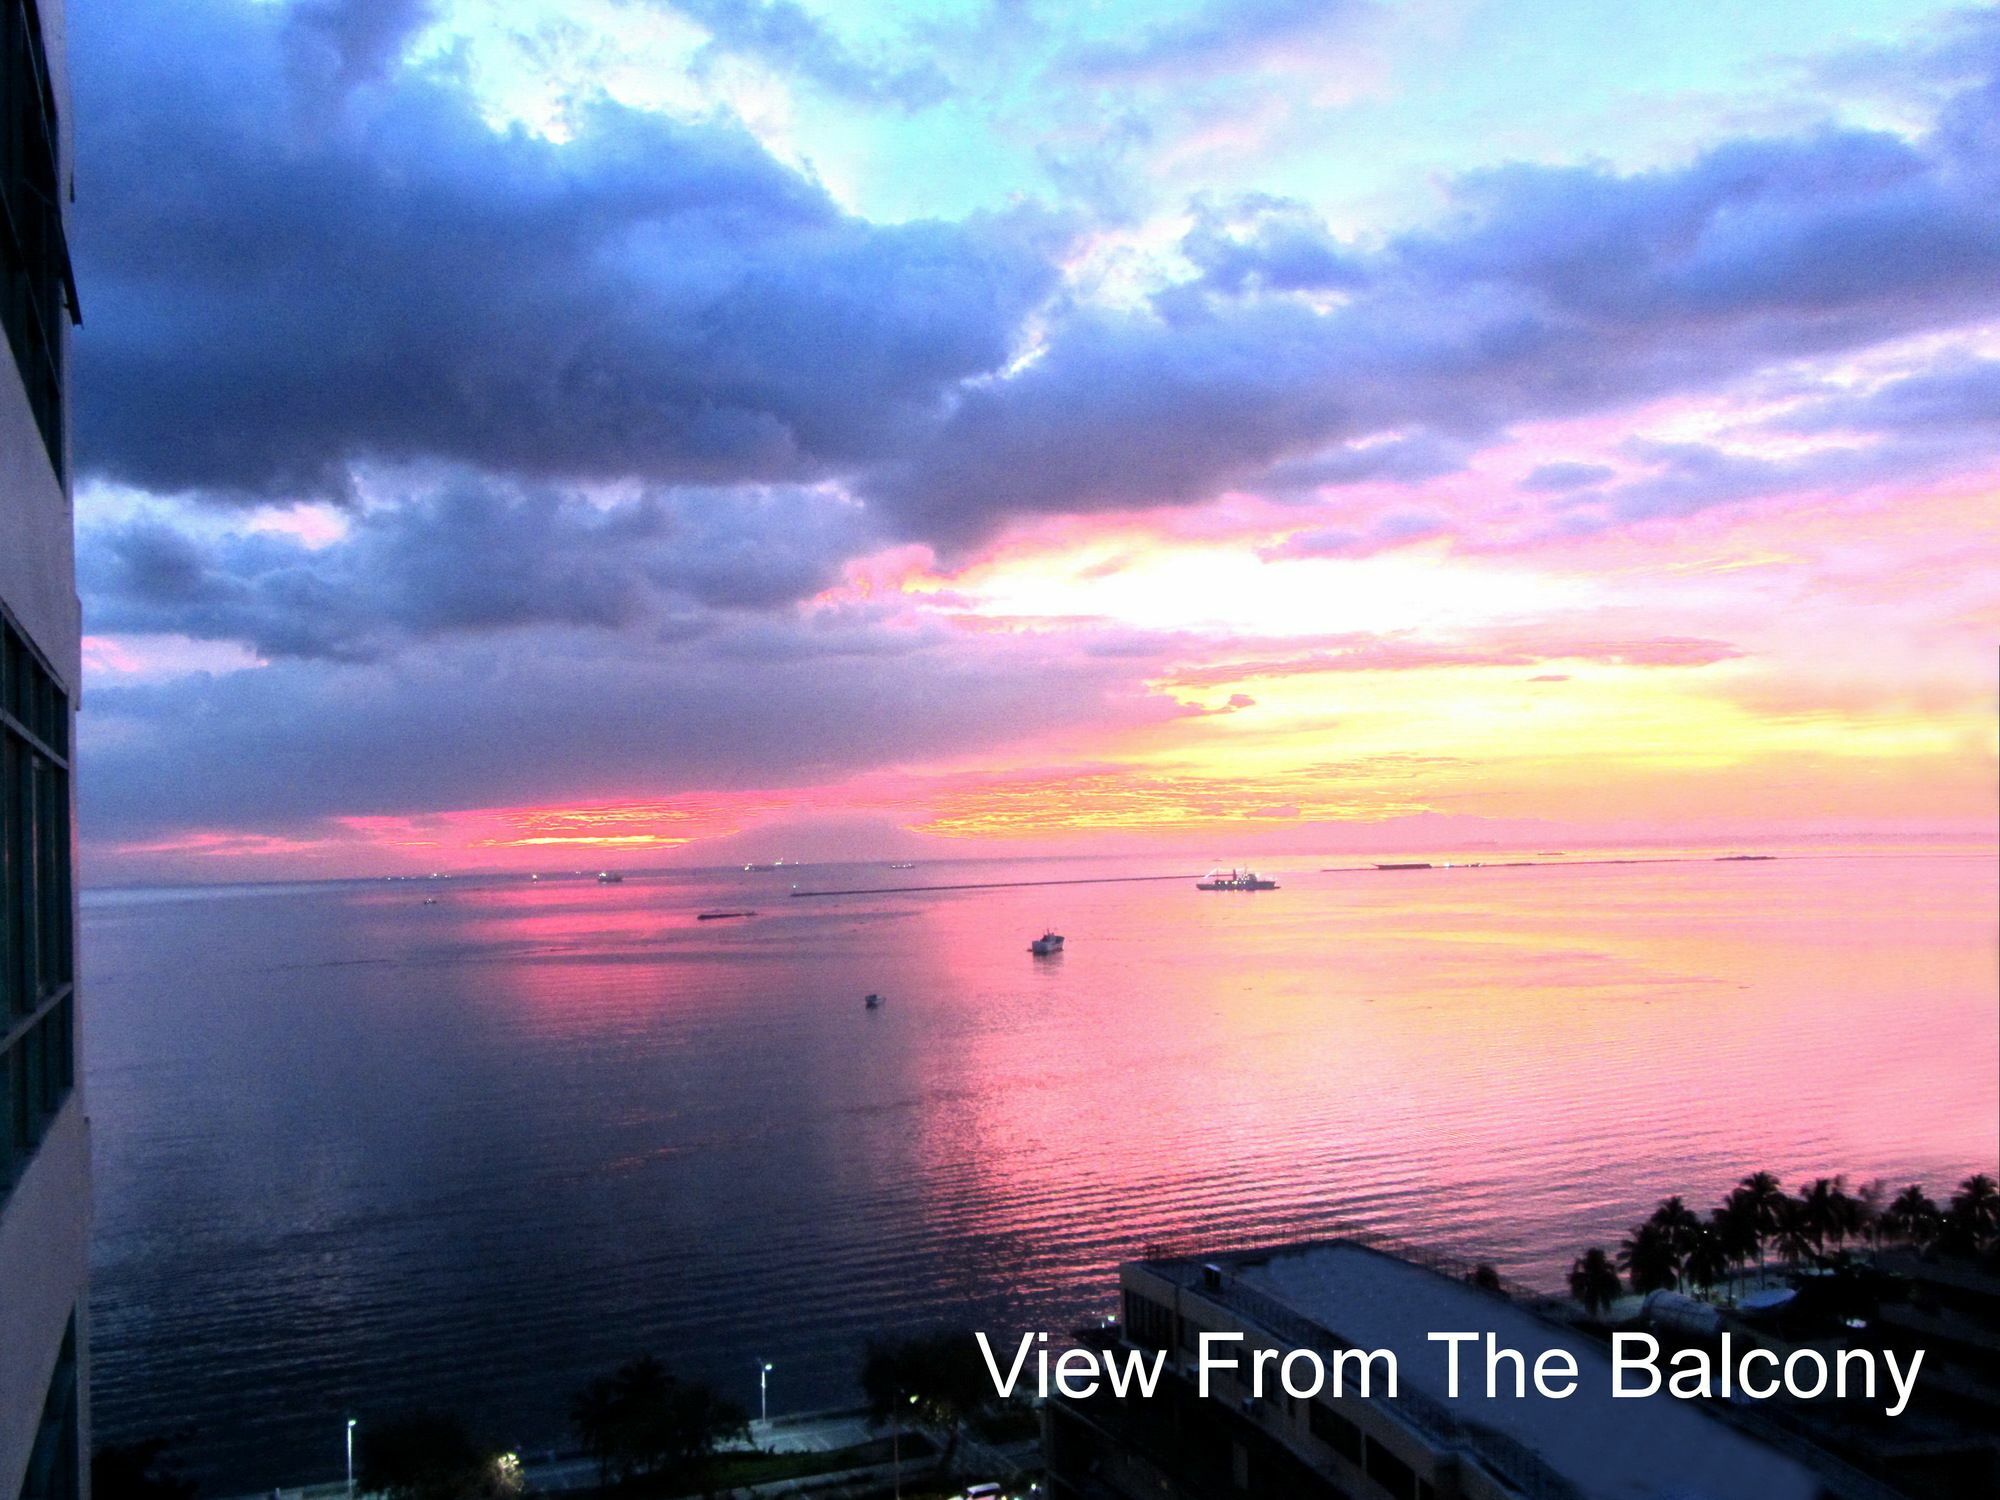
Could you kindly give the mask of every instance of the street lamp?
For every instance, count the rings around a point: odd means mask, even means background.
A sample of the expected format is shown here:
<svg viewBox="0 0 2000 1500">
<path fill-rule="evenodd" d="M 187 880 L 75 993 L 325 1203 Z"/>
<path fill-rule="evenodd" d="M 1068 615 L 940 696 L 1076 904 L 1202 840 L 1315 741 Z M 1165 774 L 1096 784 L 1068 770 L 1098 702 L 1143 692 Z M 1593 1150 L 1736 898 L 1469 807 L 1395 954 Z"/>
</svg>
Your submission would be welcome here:
<svg viewBox="0 0 2000 1500">
<path fill-rule="evenodd" d="M 346 1453 L 346 1488 L 348 1500 L 354 1500 L 355 1490 L 354 1455 L 354 1442 L 357 1420 L 351 1417 L 346 1420 L 345 1427 Z"/>
<path fill-rule="evenodd" d="M 761 1361 L 759 1371 L 760 1403 L 760 1421 L 768 1425 L 768 1376 L 774 1367 L 769 1361 Z"/>
</svg>

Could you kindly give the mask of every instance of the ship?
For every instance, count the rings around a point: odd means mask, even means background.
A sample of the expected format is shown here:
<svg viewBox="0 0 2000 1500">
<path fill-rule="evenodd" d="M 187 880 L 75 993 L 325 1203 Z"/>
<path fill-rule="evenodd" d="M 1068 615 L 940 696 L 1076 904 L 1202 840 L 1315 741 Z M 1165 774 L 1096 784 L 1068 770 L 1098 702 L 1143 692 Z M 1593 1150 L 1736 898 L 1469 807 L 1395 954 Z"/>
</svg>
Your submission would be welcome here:
<svg viewBox="0 0 2000 1500">
<path fill-rule="evenodd" d="M 595 878 L 599 884 L 614 884 L 623 882 L 624 877 L 621 873 L 610 871 L 600 871 Z"/>
<path fill-rule="evenodd" d="M 746 863 L 743 867 L 744 872 L 755 872 L 759 873 L 779 871 L 787 867 L 788 861 L 782 857 L 770 863 Z"/>
<path fill-rule="evenodd" d="M 880 1009 L 883 1004 L 883 997 L 877 993 L 869 993 L 864 998 L 864 1008 L 870 1010 Z"/>
<path fill-rule="evenodd" d="M 1197 889 L 1205 891 L 1257 891 L 1278 889 L 1277 882 L 1257 876 L 1253 870 L 1232 868 L 1224 870 L 1217 868 L 1197 883 Z"/>
<path fill-rule="evenodd" d="M 1382 871 L 1407 870 L 1422 870 L 1434 868 L 1430 862 L 1412 862 L 1376 862 L 1375 869 Z"/>
<path fill-rule="evenodd" d="M 1064 940 L 1063 936 L 1050 928 L 1043 935 L 1031 941 L 1029 951 L 1036 956 L 1049 956 L 1062 951 Z"/>
</svg>

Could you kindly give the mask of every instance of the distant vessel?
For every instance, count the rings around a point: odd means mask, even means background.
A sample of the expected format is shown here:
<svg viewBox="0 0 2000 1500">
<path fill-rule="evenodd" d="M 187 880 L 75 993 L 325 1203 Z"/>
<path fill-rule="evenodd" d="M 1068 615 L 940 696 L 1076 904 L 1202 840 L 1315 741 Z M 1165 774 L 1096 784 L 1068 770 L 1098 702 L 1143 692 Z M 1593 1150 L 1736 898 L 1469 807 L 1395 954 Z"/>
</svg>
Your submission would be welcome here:
<svg viewBox="0 0 2000 1500">
<path fill-rule="evenodd" d="M 1047 956 L 1061 952 L 1065 938 L 1049 928 L 1042 936 L 1031 941 L 1028 951 L 1037 956 Z"/>
<path fill-rule="evenodd" d="M 753 910 L 712 910 L 698 913 L 697 920 L 702 921 L 709 921 L 725 919 L 754 917 L 757 913 Z"/>
<path fill-rule="evenodd" d="M 788 867 L 788 861 L 782 857 L 770 863 L 746 863 L 743 867 L 744 872 L 774 872 Z"/>
<path fill-rule="evenodd" d="M 1430 862 L 1376 862 L 1375 868 L 1382 871 L 1401 870 L 1421 870 L 1434 868 Z"/>
<path fill-rule="evenodd" d="M 873 1010 L 881 1008 L 884 1002 L 883 997 L 879 994 L 871 992 L 864 997 L 864 1007 L 869 1010 Z"/>
<path fill-rule="evenodd" d="M 1772 860 L 1776 857 L 1768 854 L 1735 854 L 1733 855 L 1717 857 L 1717 862 L 1752 862 Z"/>
<path fill-rule="evenodd" d="M 899 862 L 897 863 L 891 863 L 888 868 L 894 870 L 910 870 L 916 867 L 914 862 Z"/>
<path fill-rule="evenodd" d="M 432 896 L 428 896 L 424 898 L 423 904 L 427 906 L 434 906 L 439 904 L 437 897 Z"/>
<path fill-rule="evenodd" d="M 1279 888 L 1275 881 L 1259 877 L 1252 870 L 1232 868 L 1226 871 L 1219 868 L 1210 872 L 1207 877 L 1197 883 L 1197 889 L 1205 891 L 1250 891 L 1271 890 Z"/>
<path fill-rule="evenodd" d="M 620 873 L 608 871 L 602 871 L 597 874 L 596 879 L 599 884 L 614 884 L 623 882 L 624 876 Z"/>
</svg>

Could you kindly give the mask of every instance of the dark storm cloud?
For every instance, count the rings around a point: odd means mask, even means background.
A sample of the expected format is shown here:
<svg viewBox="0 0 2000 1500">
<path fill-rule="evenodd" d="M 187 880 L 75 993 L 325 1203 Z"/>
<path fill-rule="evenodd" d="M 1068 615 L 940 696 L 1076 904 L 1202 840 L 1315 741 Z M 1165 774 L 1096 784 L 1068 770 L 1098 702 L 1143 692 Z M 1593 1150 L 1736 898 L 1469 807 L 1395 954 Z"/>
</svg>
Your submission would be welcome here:
<svg viewBox="0 0 2000 1500">
<path fill-rule="evenodd" d="M 138 7 L 112 18 L 92 9 L 75 49 L 85 179 L 74 235 L 93 315 L 77 344 L 82 469 L 156 490 L 265 495 L 336 491 L 353 460 L 434 456 L 512 473 L 726 482 L 815 476 L 895 450 L 952 385 L 1006 360 L 1020 319 L 1052 283 L 1039 231 L 1026 219 L 875 226 L 841 212 L 823 191 L 726 123 L 689 126 L 604 103 L 579 107 L 577 137 L 564 145 L 488 128 L 459 89 L 405 72 L 312 126 L 296 124 L 284 58 L 291 23 L 264 7 Z"/>
<path fill-rule="evenodd" d="M 965 544 L 1012 514 L 1103 510 L 1201 499 L 1261 479 L 1273 465 L 1331 445 L 1417 428 L 1475 444 L 1520 421 L 1590 413 L 1670 393 L 1708 392 L 1777 361 L 1869 347 L 1891 337 L 1965 323 L 2000 313 L 2000 154 L 1991 84 L 1956 100 L 1933 133 L 1917 143 L 1875 132 L 1828 130 L 1800 139 L 1728 143 L 1677 169 L 1624 175 L 1593 167 L 1518 166 L 1477 174 L 1456 184 L 1453 214 L 1439 226 L 1395 237 L 1359 260 L 1354 289 L 1326 309 L 1304 297 L 1222 296 L 1199 280 L 1139 312 L 1079 311 L 1019 373 L 964 390 L 949 419 L 875 481 L 876 492 L 918 534 Z"/>
<path fill-rule="evenodd" d="M 266 658 L 374 659 L 418 640 L 539 625 L 686 627 L 700 611 L 790 604 L 832 582 L 836 560 L 861 546 L 856 509 L 799 491 L 675 492 L 607 506 L 577 495 L 510 488 L 469 478 L 411 499 L 357 513 L 345 538 L 314 547 L 284 533 L 248 532 L 203 539 L 154 518 L 83 531 L 78 568 L 93 630 L 240 641 Z"/>
<path fill-rule="evenodd" d="M 1128 695 L 1126 665 L 1089 662 L 1054 641 L 1020 638 L 965 649 L 963 638 L 944 630 L 886 630 L 867 620 L 727 625 L 690 643 L 659 645 L 538 626 L 520 650 L 463 638 L 371 663 L 281 662 L 259 670 L 92 690 L 81 786 L 85 817 L 99 845 L 189 826 L 277 826 L 326 815 L 392 814 L 632 795 L 635 788 L 788 786 L 990 745 L 1000 724 L 1009 736 L 1174 712 L 1171 704 Z"/>
<path fill-rule="evenodd" d="M 745 56 L 834 92 L 865 103 L 890 104 L 911 110 L 940 102 L 951 94 L 951 83 L 941 70 L 927 60 L 898 66 L 861 57 L 837 38 L 821 20 L 790 0 L 656 0 L 702 25 L 712 35 L 709 47 L 719 54 Z"/>
</svg>

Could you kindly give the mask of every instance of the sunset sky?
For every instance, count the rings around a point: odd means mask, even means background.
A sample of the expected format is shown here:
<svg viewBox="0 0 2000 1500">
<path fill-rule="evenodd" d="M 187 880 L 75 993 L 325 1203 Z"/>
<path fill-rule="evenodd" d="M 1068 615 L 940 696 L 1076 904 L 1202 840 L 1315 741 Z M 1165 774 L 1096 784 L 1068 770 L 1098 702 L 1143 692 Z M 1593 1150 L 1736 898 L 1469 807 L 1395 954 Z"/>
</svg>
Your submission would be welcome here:
<svg viewBox="0 0 2000 1500">
<path fill-rule="evenodd" d="M 1874 0 L 1613 6 L 1586 0 L 808 3 L 804 0 L 69 0 L 77 161 L 72 236 L 86 321 L 76 340 L 77 516 L 87 678 L 80 728 L 85 868 L 93 881 L 196 880 L 876 854 L 1315 850 L 1553 836 L 1580 841 L 1991 833 L 2000 589 L 2000 32 L 1996 14 Z"/>
</svg>

